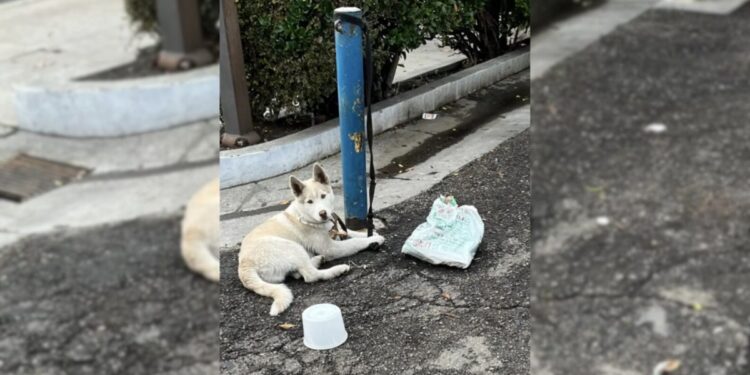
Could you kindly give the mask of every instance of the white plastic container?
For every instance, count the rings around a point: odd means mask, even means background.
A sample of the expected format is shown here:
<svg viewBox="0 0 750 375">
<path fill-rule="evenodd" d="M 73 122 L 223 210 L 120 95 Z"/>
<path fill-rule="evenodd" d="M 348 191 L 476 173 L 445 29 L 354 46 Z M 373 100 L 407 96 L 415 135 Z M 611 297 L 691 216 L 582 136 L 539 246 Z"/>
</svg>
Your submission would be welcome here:
<svg viewBox="0 0 750 375">
<path fill-rule="evenodd" d="M 320 350 L 332 349 L 344 343 L 347 339 L 348 335 L 345 328 L 341 311 L 338 307 L 332 304 L 316 304 L 305 309 L 302 314 L 302 318 L 304 335 L 304 345 L 311 349 Z"/>
</svg>

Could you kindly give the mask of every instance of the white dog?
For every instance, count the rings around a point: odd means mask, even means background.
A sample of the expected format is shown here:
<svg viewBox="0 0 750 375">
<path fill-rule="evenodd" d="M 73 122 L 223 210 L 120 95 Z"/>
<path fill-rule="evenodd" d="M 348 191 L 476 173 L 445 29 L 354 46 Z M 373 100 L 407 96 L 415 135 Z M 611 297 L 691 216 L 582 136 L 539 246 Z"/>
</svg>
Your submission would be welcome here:
<svg viewBox="0 0 750 375">
<path fill-rule="evenodd" d="M 303 278 L 307 282 L 332 279 L 346 272 L 351 268 L 347 265 L 337 265 L 327 269 L 317 269 L 323 260 L 330 260 L 351 255 L 367 248 L 373 243 L 382 244 L 385 238 L 374 233 L 372 237 L 367 237 L 365 233 L 349 231 L 350 240 L 333 241 L 328 233 L 333 224 L 329 221 L 333 211 L 334 196 L 328 177 L 322 167 L 316 163 L 313 168 L 313 178 L 302 181 L 291 175 L 289 181 L 294 197 L 289 207 L 254 229 L 243 239 L 239 256 L 238 274 L 241 281 L 245 287 L 262 296 L 272 297 L 274 301 L 270 310 L 270 315 L 275 316 L 287 309 L 293 299 L 290 289 L 282 283 L 288 273 Z"/>
<path fill-rule="evenodd" d="M 214 179 L 203 187 L 194 195 L 188 203 L 182 224 L 181 247 L 181 254 L 186 264 L 191 270 L 200 274 L 211 281 L 218 282 L 220 275 L 220 266 L 218 257 L 220 192 L 218 179 Z"/>
</svg>

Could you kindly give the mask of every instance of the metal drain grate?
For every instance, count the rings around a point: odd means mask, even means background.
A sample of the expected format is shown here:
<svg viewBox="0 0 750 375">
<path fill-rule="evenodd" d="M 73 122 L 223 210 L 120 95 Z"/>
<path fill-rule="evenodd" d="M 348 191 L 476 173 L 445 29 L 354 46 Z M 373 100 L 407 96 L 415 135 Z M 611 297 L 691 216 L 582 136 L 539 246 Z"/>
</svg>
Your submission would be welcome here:
<svg viewBox="0 0 750 375">
<path fill-rule="evenodd" d="M 62 186 L 72 181 L 77 180 L 89 173 L 89 169 L 45 159 L 34 157 L 24 154 L 20 154 L 0 166 L 0 198 L 17 202 L 21 202 L 40 194 Z"/>
</svg>

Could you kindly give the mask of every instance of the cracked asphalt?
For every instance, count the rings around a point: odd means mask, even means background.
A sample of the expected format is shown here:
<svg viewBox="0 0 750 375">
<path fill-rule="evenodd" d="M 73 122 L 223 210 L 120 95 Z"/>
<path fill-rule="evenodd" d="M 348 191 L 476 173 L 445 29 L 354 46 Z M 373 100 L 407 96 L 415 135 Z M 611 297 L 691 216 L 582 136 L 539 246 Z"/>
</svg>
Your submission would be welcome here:
<svg viewBox="0 0 750 375">
<path fill-rule="evenodd" d="M 673 357 L 683 362 L 676 374 L 742 375 L 750 373 L 750 158 L 750 73 L 750 25 L 747 21 L 748 4 L 731 16 L 721 16 L 662 10 L 650 10 L 554 68 L 532 84 L 532 267 L 532 374 L 562 374 L 647 375 L 658 362 Z M 648 132 L 646 126 L 659 123 L 667 127 L 663 133 Z"/>
<path fill-rule="evenodd" d="M 277 318 L 267 315 L 271 300 L 248 291 L 241 285 L 236 272 L 238 247 L 222 252 L 220 351 L 222 374 L 524 374 L 529 372 L 529 279 L 530 269 L 528 243 L 530 202 L 528 156 L 528 130 L 515 137 L 451 175 L 425 193 L 377 213 L 388 226 L 380 232 L 386 237 L 386 244 L 378 251 L 365 252 L 332 263 L 348 263 L 354 267 L 351 272 L 334 280 L 310 284 L 288 278 L 286 282 L 296 296 L 289 309 Z M 413 229 L 426 218 L 433 200 L 442 193 L 454 194 L 460 204 L 476 205 L 485 222 L 485 235 L 472 265 L 466 270 L 430 265 L 399 253 L 401 246 Z M 341 307 L 349 336 L 347 342 L 334 350 L 318 351 L 307 349 L 302 342 L 301 312 L 309 305 L 327 302 Z M 285 331 L 277 326 L 290 322 L 294 327 Z"/>
<path fill-rule="evenodd" d="M 0 249 L 0 374 L 196 374 L 218 373 L 218 334 L 219 314 L 217 300 L 218 287 L 187 271 L 179 254 L 180 218 L 153 218 L 80 230 L 62 229 L 52 234 L 34 236 Z"/>
</svg>

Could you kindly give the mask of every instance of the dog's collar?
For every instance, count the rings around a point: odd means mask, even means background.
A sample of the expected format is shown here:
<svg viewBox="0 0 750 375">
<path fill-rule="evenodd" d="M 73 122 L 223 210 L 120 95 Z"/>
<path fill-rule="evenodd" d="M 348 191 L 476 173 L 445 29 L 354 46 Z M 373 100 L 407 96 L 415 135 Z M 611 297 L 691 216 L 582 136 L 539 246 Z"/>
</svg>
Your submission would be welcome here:
<svg viewBox="0 0 750 375">
<path fill-rule="evenodd" d="M 325 225 L 329 222 L 327 221 L 322 222 L 316 223 L 318 222 L 312 222 L 304 220 L 301 216 L 297 216 L 298 221 L 302 224 L 318 228 L 325 228 Z"/>
<path fill-rule="evenodd" d="M 310 221 L 303 219 L 301 215 L 295 210 L 288 210 L 283 212 L 291 219 L 299 221 L 301 224 L 306 225 L 310 227 L 317 228 L 321 228 L 325 229 L 326 224 L 328 224 L 328 220 L 319 222 Z"/>
<path fill-rule="evenodd" d="M 293 214 L 287 212 L 288 215 L 291 216 L 301 223 L 301 224 L 309 226 L 316 228 L 323 228 L 323 230 L 328 222 L 329 221 L 317 222 L 313 222 L 303 219 L 301 215 L 291 215 Z"/>
</svg>

